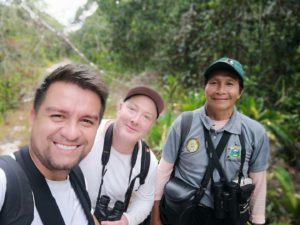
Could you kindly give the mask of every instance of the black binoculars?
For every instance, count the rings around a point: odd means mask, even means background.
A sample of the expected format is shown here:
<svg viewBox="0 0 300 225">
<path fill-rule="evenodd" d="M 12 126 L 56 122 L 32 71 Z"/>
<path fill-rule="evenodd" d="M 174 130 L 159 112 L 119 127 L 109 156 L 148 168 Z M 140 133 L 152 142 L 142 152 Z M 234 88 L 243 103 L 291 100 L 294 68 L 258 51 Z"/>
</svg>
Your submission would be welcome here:
<svg viewBox="0 0 300 225">
<path fill-rule="evenodd" d="M 101 197 L 97 199 L 96 207 L 95 210 L 94 214 L 99 221 L 115 221 L 120 220 L 124 211 L 124 203 L 121 201 L 116 201 L 113 208 L 112 209 L 108 207 L 109 201 L 110 203 L 110 199 L 108 196 L 104 195 L 101 196 Z"/>
<path fill-rule="evenodd" d="M 213 184 L 214 201 L 215 217 L 219 219 L 223 219 L 229 216 L 229 217 L 234 218 L 232 219 L 238 218 L 239 213 L 237 196 L 239 188 L 238 184 L 233 182 L 231 182 L 225 185 L 220 182 L 218 182 Z"/>
<path fill-rule="evenodd" d="M 221 219 L 230 218 L 234 221 L 247 221 L 249 216 L 249 208 L 250 198 L 254 188 L 254 186 L 252 183 L 246 184 L 241 184 L 241 187 L 237 182 L 233 181 L 228 183 L 217 182 L 212 184 L 212 189 L 214 196 L 214 210 L 216 218 Z M 242 223 L 236 223 L 239 224 L 244 224 Z"/>
</svg>

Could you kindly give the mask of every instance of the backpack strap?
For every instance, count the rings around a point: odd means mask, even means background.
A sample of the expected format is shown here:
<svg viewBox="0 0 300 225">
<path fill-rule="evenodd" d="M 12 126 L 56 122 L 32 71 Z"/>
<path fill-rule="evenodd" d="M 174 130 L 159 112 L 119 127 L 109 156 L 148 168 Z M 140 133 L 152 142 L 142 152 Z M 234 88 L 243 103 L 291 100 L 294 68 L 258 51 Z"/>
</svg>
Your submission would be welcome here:
<svg viewBox="0 0 300 225">
<path fill-rule="evenodd" d="M 8 156 L 0 156 L 0 168 L 4 170 L 6 177 L 7 184 L 6 185 L 6 190 L 4 203 L 0 212 L 0 224 L 19 225 L 29 225 L 32 223 L 34 216 L 34 204 L 33 200 L 32 191 L 29 182 L 25 173 L 19 164 L 12 157 Z"/>
<path fill-rule="evenodd" d="M 52 224 L 61 225 L 65 225 L 64 221 L 59 209 L 53 196 L 52 195 L 48 185 L 44 177 L 36 167 L 33 162 L 29 154 L 28 146 L 15 153 L 16 158 L 17 162 L 21 165 L 28 177 L 32 190 L 34 194 L 34 199 L 37 210 L 44 225 L 54 225 Z M 48 211 L 51 210 L 51 213 Z"/>
<path fill-rule="evenodd" d="M 52 195 L 49 187 L 44 177 L 36 167 L 31 158 L 29 154 L 28 146 L 15 153 L 16 159 L 18 163 L 22 166 L 26 174 L 31 186 L 34 196 L 35 203 L 37 210 L 44 225 L 65 225 L 64 221 L 55 199 Z M 87 192 L 86 194 L 85 183 L 84 178 L 82 172 L 79 167 L 75 167 L 74 171 L 72 170 L 70 174 L 70 181 L 73 188 L 77 196 L 86 215 L 89 224 L 94 225 L 94 221 L 90 212 L 91 208 L 91 204 Z M 48 211 L 51 210 L 51 213 Z"/>
<path fill-rule="evenodd" d="M 113 123 L 111 124 L 110 124 L 106 131 L 104 139 L 104 142 L 102 154 L 101 158 L 102 168 L 101 180 L 97 198 L 96 203 L 97 206 L 100 201 L 101 195 L 103 183 L 104 183 L 104 176 L 106 172 L 107 171 L 106 166 L 109 160 L 111 151 L 112 141 L 113 135 L 113 131 L 114 123 Z M 129 182 L 131 179 L 132 171 L 134 166 L 135 166 L 136 161 L 139 147 L 137 142 L 134 147 L 131 160 L 131 168 L 129 178 Z"/>
<path fill-rule="evenodd" d="M 182 149 L 184 142 L 190 130 L 193 118 L 193 111 L 182 112 L 181 129 L 181 133 L 179 149 L 178 153 Z"/>
<path fill-rule="evenodd" d="M 151 157 L 150 152 L 150 150 L 147 144 L 143 141 L 142 142 L 142 155 L 141 164 L 140 179 L 140 185 L 143 185 L 148 174 L 149 170 Z"/>
<path fill-rule="evenodd" d="M 125 211 L 126 211 L 131 197 L 136 179 L 139 178 L 140 184 L 141 185 L 143 185 L 148 174 L 149 170 L 151 157 L 150 153 L 150 149 L 144 141 L 141 141 L 142 147 L 141 166 L 140 173 L 131 180 L 132 171 L 135 165 L 137 158 L 139 147 L 139 143 L 137 142 L 133 150 L 131 161 L 131 167 L 129 179 L 130 184 L 129 185 L 125 194 L 124 207 Z M 101 192 L 103 183 L 103 178 L 106 172 L 105 168 L 109 160 L 112 143 L 113 132 L 113 128 L 114 124 L 112 123 L 107 129 L 105 134 L 104 141 L 103 150 L 101 159 L 102 167 L 102 176 L 99 190 L 97 198 L 97 205 L 100 200 L 101 196 Z"/>
<path fill-rule="evenodd" d="M 138 177 L 140 181 L 140 185 L 143 185 L 145 182 L 145 180 L 149 171 L 151 155 L 150 154 L 150 150 L 146 143 L 143 140 L 142 143 L 142 150 L 141 167 L 140 174 L 133 178 L 133 180 L 131 181 L 129 186 L 125 194 L 125 198 L 124 202 L 125 208 L 124 206 L 125 211 L 127 210 L 130 200 L 133 190 L 135 182 L 135 181 Z"/>
<path fill-rule="evenodd" d="M 103 166 L 102 177 L 104 176 L 105 172 L 105 167 L 107 164 L 109 160 L 112 143 L 113 131 L 113 124 L 111 124 L 108 128 L 105 134 L 104 142 L 103 151 L 101 159 L 102 165 Z M 141 171 L 139 176 L 141 185 L 144 184 L 146 178 L 149 170 L 150 162 L 150 150 L 147 144 L 143 141 L 141 141 L 142 147 L 142 148 Z M 138 151 L 138 143 L 136 143 L 132 155 L 131 163 L 131 167 L 132 169 L 135 165 L 137 159 Z M 132 170 L 131 169 L 129 180 L 131 179 Z M 103 182 L 104 181 L 100 182 L 103 183 Z"/>
<path fill-rule="evenodd" d="M 103 168 L 106 166 L 109 160 L 112 143 L 113 131 L 113 122 L 107 129 L 105 134 L 103 150 L 101 160 Z M 104 175 L 103 173 L 102 175 Z"/>
<path fill-rule="evenodd" d="M 187 111 L 182 113 L 181 124 L 181 128 L 180 141 L 178 149 L 177 156 L 175 161 L 174 166 L 178 164 L 180 156 L 181 151 L 183 147 L 183 145 L 190 130 L 193 118 L 193 111 Z M 172 177 L 174 176 L 175 170 L 173 169 L 171 176 Z"/>
<path fill-rule="evenodd" d="M 77 166 L 71 170 L 70 175 L 70 181 L 73 188 L 81 204 L 88 221 L 88 224 L 90 225 L 94 225 L 94 220 L 91 213 L 91 202 L 87 191 L 86 188 L 84 176 L 79 166 Z"/>
</svg>

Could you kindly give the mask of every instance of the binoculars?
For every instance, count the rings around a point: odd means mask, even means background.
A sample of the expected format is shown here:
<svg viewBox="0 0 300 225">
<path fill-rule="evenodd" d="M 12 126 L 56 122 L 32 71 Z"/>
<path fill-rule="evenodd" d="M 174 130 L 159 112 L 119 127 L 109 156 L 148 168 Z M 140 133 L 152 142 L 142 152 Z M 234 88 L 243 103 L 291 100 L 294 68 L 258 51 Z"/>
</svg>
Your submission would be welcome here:
<svg viewBox="0 0 300 225">
<path fill-rule="evenodd" d="M 251 180 L 251 182 L 245 183 L 241 183 L 241 187 L 236 180 L 230 182 L 225 184 L 220 182 L 214 183 L 213 182 L 212 189 L 214 196 L 214 209 L 216 218 L 221 219 L 230 218 L 234 221 L 247 220 L 249 216 L 249 212 L 250 198 L 252 193 L 254 189 L 251 178 L 246 178 Z"/>
<path fill-rule="evenodd" d="M 214 197 L 214 204 L 215 214 L 216 218 L 221 219 L 223 219 L 229 216 L 232 218 L 237 218 L 239 213 L 238 210 L 238 203 L 237 198 L 238 188 L 238 184 L 231 182 L 225 185 L 220 182 L 216 182 L 218 183 L 214 183 L 213 187 Z"/>
<path fill-rule="evenodd" d="M 97 201 L 95 210 L 94 214 L 99 221 L 116 221 L 120 220 L 124 211 L 124 203 L 121 201 L 116 201 L 113 208 L 112 209 L 108 207 L 109 201 L 110 203 L 110 199 L 108 196 L 104 195 L 102 195 Z"/>
</svg>

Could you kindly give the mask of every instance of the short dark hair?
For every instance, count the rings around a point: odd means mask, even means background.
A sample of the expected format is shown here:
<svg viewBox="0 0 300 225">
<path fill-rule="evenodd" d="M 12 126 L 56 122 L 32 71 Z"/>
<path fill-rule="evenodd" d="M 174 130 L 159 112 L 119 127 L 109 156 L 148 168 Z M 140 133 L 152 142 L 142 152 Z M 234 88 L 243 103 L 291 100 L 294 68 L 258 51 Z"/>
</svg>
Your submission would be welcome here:
<svg viewBox="0 0 300 225">
<path fill-rule="evenodd" d="M 225 72 L 232 75 L 237 81 L 238 79 L 239 84 L 239 87 L 240 93 L 244 88 L 243 80 L 237 75 L 236 74 L 236 73 L 231 72 L 227 70 L 217 70 L 208 75 L 204 77 L 204 86 L 206 86 L 208 82 L 213 76 L 214 75 L 219 72 Z"/>
<path fill-rule="evenodd" d="M 83 89 L 87 89 L 92 91 L 97 94 L 101 102 L 100 121 L 105 111 L 107 96 L 108 98 L 108 89 L 106 85 L 102 79 L 100 73 L 96 70 L 92 68 L 87 65 L 81 64 L 67 64 L 67 65 L 60 67 L 56 69 L 46 77 L 35 93 L 34 101 L 33 106 L 35 111 L 38 111 L 45 98 L 48 89 L 53 83 L 61 81 L 63 82 L 75 84 Z"/>
</svg>

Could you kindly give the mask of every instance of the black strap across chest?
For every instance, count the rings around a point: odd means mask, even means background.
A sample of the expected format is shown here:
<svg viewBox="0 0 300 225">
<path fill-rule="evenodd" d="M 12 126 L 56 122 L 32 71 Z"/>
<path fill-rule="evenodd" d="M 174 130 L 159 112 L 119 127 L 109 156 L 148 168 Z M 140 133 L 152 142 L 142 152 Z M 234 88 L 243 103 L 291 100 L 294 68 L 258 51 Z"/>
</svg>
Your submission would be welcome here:
<svg viewBox="0 0 300 225">
<path fill-rule="evenodd" d="M 224 131 L 222 136 L 215 150 L 215 148 L 214 148 L 209 132 L 203 124 L 203 128 L 205 137 L 205 147 L 208 155 L 209 161 L 204 177 L 201 184 L 205 189 L 207 186 L 211 176 L 214 169 L 215 167 L 218 171 L 222 182 L 228 181 L 227 180 L 226 175 L 221 166 L 219 162 L 219 159 L 223 152 L 227 144 L 230 137 L 230 133 Z"/>
<path fill-rule="evenodd" d="M 86 189 L 84 176 L 79 166 L 76 166 L 76 167 L 72 169 L 69 175 L 71 184 L 81 204 L 88 221 L 88 222 L 90 225 L 94 225 L 94 220 L 92 215 L 91 214 L 91 202 L 88 193 Z"/>
<path fill-rule="evenodd" d="M 126 211 L 128 207 L 133 190 L 136 179 L 139 178 L 140 182 L 140 185 L 144 184 L 146 176 L 147 176 L 149 170 L 150 162 L 150 152 L 149 148 L 146 144 L 146 143 L 142 141 L 142 148 L 141 169 L 140 173 L 131 180 L 132 172 L 137 160 L 138 153 L 139 147 L 139 143 L 137 142 L 134 147 L 131 159 L 131 166 L 129 178 L 128 183 L 129 181 L 129 185 L 125 194 L 125 198 L 124 202 L 125 204 L 124 211 Z M 97 201 L 97 203 L 101 196 L 101 192 L 104 180 L 104 176 L 106 172 L 106 166 L 109 160 L 110 156 L 112 143 L 113 133 L 113 128 L 114 124 L 112 123 L 107 129 L 105 134 L 103 150 L 101 159 L 102 165 L 102 173 L 100 186 L 98 194 Z"/>
<path fill-rule="evenodd" d="M 228 180 L 224 171 L 220 163 L 219 159 L 223 152 L 227 144 L 230 137 L 230 133 L 226 131 L 224 131 L 222 136 L 215 150 L 209 132 L 205 126 L 203 126 L 204 133 L 205 137 L 205 145 L 207 152 L 209 160 L 208 166 L 203 179 L 202 178 L 201 187 L 202 185 L 205 189 L 206 188 L 209 182 L 210 178 L 212 178 L 212 183 L 213 181 L 213 170 L 216 168 L 220 176 L 220 181 L 224 183 L 224 182 L 228 182 Z M 243 177 L 243 167 L 244 165 L 246 152 L 243 134 L 239 135 L 239 136 L 241 147 L 241 162 L 239 170 L 238 178 L 240 179 L 238 181 L 240 185 L 241 178 Z"/>
<path fill-rule="evenodd" d="M 28 148 L 24 148 L 17 152 L 15 152 L 16 159 L 23 169 L 27 175 L 29 181 L 34 195 L 34 199 L 37 210 L 44 225 L 65 225 L 63 218 L 55 200 L 55 199 L 52 195 L 48 185 L 44 177 L 36 167 L 33 162 L 29 154 Z M 78 176 L 79 171 L 77 171 L 81 169 L 77 168 L 70 173 L 70 181 L 80 202 L 87 217 L 89 224 L 94 224 L 94 222 L 90 210 L 90 203 L 85 187 L 82 186 L 82 181 L 84 185 L 84 179 L 81 171 L 80 170 L 82 177 Z"/>
<path fill-rule="evenodd" d="M 6 178 L 6 188 L 5 199 L 2 207 L 0 213 L 0 224 L 19 225 L 28 225 L 32 224 L 33 219 L 34 215 L 34 204 L 32 196 L 32 191 L 28 180 L 26 175 L 24 171 L 17 161 L 10 156 L 4 155 L 0 157 L 0 168 L 4 170 Z"/>
<path fill-rule="evenodd" d="M 209 158 L 210 159 L 205 173 L 200 185 L 195 195 L 195 202 L 199 202 L 203 195 L 204 195 L 204 191 L 207 187 L 211 177 L 212 172 L 216 168 L 220 175 L 221 180 L 226 180 L 226 175 L 221 166 L 219 162 L 219 159 L 226 146 L 227 143 L 230 137 L 230 133 L 225 131 L 222 136 L 218 144 L 216 150 L 213 146 L 211 138 L 207 129 L 203 126 L 205 138 L 205 145 Z M 183 144 L 190 130 L 191 125 L 193 118 L 193 111 L 189 111 L 182 114 L 181 127 L 181 133 L 180 140 L 177 157 L 174 165 L 178 165 Z M 241 180 L 243 176 L 243 166 L 245 161 L 245 157 L 246 153 L 243 132 L 239 137 L 241 145 L 241 163 L 239 171 L 238 179 L 239 185 Z M 170 177 L 174 176 L 174 168 Z"/>
<path fill-rule="evenodd" d="M 180 141 L 178 149 L 177 156 L 175 161 L 174 166 L 178 165 L 180 157 L 180 153 L 182 149 L 184 142 L 190 130 L 193 118 L 193 112 L 191 111 L 185 111 L 187 112 L 183 112 L 182 115 L 180 127 L 181 129 L 180 137 Z M 172 177 L 174 176 L 175 170 L 173 169 L 171 176 Z"/>
</svg>

